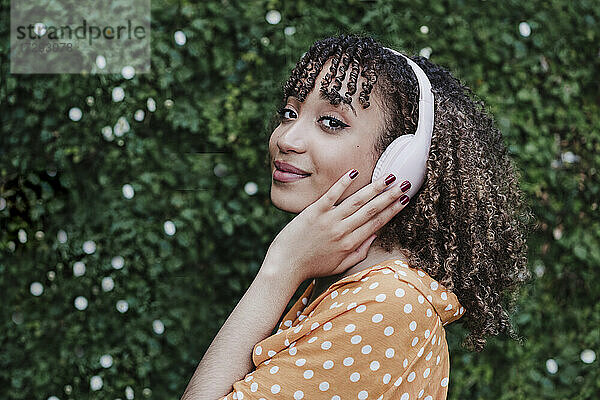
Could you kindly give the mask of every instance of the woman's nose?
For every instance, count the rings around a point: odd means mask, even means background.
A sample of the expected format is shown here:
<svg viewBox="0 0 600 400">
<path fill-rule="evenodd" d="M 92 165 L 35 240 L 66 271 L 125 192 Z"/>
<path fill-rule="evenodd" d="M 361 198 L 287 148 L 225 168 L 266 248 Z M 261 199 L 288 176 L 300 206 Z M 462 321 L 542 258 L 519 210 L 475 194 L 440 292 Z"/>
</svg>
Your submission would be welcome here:
<svg viewBox="0 0 600 400">
<path fill-rule="evenodd" d="M 277 144 L 281 151 L 284 152 L 292 151 L 300 153 L 306 151 L 306 129 L 302 127 L 303 123 L 300 119 L 294 121 L 289 123 L 284 129 L 277 141 Z"/>
</svg>

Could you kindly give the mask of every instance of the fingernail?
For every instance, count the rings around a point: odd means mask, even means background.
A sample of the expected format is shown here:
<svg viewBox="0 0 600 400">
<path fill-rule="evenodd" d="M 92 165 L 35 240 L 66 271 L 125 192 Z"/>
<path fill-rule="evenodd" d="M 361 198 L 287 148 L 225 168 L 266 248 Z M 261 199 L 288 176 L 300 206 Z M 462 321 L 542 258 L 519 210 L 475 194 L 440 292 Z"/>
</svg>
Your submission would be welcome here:
<svg viewBox="0 0 600 400">
<path fill-rule="evenodd" d="M 408 181 L 404 181 L 401 186 L 400 188 L 401 188 L 403 192 L 408 190 L 411 186 L 410 182 Z"/>
<path fill-rule="evenodd" d="M 385 184 L 388 185 L 392 183 L 397 178 L 392 174 L 390 174 L 385 180 Z"/>
<path fill-rule="evenodd" d="M 404 205 L 408 203 L 409 199 L 410 198 L 406 195 L 404 195 L 399 199 L 400 203 Z"/>
<path fill-rule="evenodd" d="M 349 174 L 350 178 L 353 179 L 358 175 L 358 171 L 355 169 L 353 169 Z"/>
</svg>

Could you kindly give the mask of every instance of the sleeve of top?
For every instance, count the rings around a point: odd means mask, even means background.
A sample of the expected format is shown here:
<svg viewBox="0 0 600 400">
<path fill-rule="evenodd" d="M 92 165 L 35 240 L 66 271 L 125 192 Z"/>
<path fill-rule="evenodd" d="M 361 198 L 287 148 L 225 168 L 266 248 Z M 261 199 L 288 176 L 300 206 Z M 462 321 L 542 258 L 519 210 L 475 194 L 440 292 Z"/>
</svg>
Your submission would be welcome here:
<svg viewBox="0 0 600 400">
<path fill-rule="evenodd" d="M 405 391 L 412 400 L 422 387 L 415 387 L 417 374 L 411 370 L 421 364 L 416 360 L 426 353 L 435 340 L 432 332 L 442 327 L 430 304 L 423 298 L 422 293 L 409 283 L 379 272 L 337 287 L 319 303 L 310 316 L 283 332 L 295 340 L 290 345 L 259 365 L 243 379 L 233 385 L 233 391 L 222 399 L 313 399 L 317 398 L 338 399 L 385 399 L 398 396 L 404 400 L 409 397 L 401 397 Z M 419 380 L 423 380 L 423 373 L 419 372 Z"/>
</svg>

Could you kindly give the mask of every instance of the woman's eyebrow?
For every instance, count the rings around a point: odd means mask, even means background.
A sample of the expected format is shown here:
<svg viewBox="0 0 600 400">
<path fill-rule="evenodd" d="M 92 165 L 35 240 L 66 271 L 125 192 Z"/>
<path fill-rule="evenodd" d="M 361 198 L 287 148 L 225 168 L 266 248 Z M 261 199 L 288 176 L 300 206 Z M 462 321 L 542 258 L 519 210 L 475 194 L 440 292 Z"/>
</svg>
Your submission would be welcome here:
<svg viewBox="0 0 600 400">
<path fill-rule="evenodd" d="M 319 98 L 323 101 L 325 101 L 337 108 L 340 108 L 340 104 L 342 109 L 348 110 L 349 108 L 353 112 L 355 117 L 357 116 L 356 112 L 354 108 L 351 104 L 346 104 L 348 103 L 341 102 L 338 104 L 331 104 L 325 93 L 321 91 L 319 91 Z"/>
</svg>

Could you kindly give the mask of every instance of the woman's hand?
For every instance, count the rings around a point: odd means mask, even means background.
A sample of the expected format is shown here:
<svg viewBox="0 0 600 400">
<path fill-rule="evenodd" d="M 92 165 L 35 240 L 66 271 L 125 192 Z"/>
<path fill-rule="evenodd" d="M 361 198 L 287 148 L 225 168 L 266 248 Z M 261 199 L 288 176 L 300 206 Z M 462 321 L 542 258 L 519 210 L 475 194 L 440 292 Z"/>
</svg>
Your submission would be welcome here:
<svg viewBox="0 0 600 400">
<path fill-rule="evenodd" d="M 383 192 L 388 186 L 385 182 L 386 178 L 382 178 L 363 187 L 336 206 L 335 204 L 353 181 L 347 172 L 321 197 L 306 208 L 287 224 L 275 238 L 268 249 L 263 265 L 272 272 L 295 277 L 299 284 L 306 279 L 340 274 L 365 259 L 369 248 L 376 235 L 373 235 L 395 215 L 404 208 L 408 201 L 403 204 L 398 200 L 411 186 L 397 184 Z"/>
</svg>

